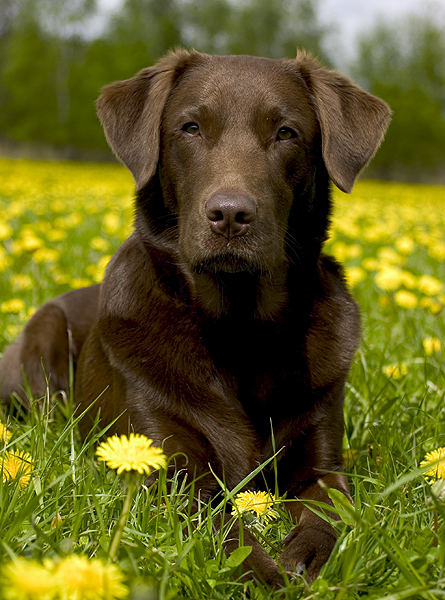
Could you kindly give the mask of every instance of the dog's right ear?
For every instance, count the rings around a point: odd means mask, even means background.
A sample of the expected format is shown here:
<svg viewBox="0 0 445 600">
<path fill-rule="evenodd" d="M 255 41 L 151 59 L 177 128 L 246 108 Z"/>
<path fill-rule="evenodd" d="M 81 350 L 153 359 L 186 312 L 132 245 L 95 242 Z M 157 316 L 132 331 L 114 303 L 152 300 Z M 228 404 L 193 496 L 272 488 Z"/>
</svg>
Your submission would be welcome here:
<svg viewBox="0 0 445 600">
<path fill-rule="evenodd" d="M 330 178 L 342 191 L 350 193 L 356 179 L 360 172 L 369 162 L 379 147 L 390 121 L 391 111 L 388 105 L 381 99 L 366 92 L 345 76 L 337 72 L 326 69 L 315 59 L 304 51 L 299 51 L 296 58 L 296 63 L 308 89 L 314 109 L 319 121 L 322 137 L 322 154 Z"/>
<path fill-rule="evenodd" d="M 163 109 L 171 89 L 178 76 L 186 69 L 192 58 L 199 53 L 193 51 L 179 50 L 169 54 L 152 67 L 146 68 L 130 79 L 115 82 L 104 87 L 96 103 L 98 115 L 105 132 L 107 140 L 114 153 L 130 170 L 135 180 L 137 190 L 141 189 L 155 173 L 159 154 L 160 123 Z"/>
</svg>

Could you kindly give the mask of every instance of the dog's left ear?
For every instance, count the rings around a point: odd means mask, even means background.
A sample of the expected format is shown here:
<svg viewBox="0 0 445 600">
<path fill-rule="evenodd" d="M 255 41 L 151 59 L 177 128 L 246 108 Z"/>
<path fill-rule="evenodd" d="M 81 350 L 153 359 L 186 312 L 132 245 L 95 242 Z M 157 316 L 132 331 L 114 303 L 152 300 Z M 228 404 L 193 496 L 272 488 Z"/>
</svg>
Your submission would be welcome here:
<svg viewBox="0 0 445 600">
<path fill-rule="evenodd" d="M 299 50 L 296 59 L 297 67 L 308 87 L 321 130 L 323 158 L 330 177 L 335 184 L 344 192 L 350 192 L 359 173 L 369 162 L 379 147 L 390 121 L 391 111 L 388 105 L 382 100 L 366 92 L 340 73 L 326 69 L 315 59 L 306 53 Z"/>
<path fill-rule="evenodd" d="M 163 110 L 169 94 L 175 81 L 185 69 L 197 52 L 181 50 L 169 54 L 153 66 L 142 70 L 132 78 L 122 81 L 115 82 L 104 87 L 96 103 L 98 115 L 104 129 L 107 140 L 114 153 L 130 170 L 135 180 L 138 190 L 144 186 L 155 172 L 159 154 L 160 124 Z"/>
</svg>

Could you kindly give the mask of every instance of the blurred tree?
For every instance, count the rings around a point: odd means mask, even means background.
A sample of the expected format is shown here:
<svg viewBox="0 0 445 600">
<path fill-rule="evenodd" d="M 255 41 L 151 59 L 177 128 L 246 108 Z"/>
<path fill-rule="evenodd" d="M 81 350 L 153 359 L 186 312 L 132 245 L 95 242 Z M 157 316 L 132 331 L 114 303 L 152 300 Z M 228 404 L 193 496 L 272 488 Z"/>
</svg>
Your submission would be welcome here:
<svg viewBox="0 0 445 600">
<path fill-rule="evenodd" d="M 138 70 L 155 62 L 170 49 L 182 44 L 181 31 L 182 27 L 180 6 L 179 0 L 125 0 L 121 10 L 113 17 L 105 37 L 111 46 L 110 58 L 114 72 L 114 78 L 128 78 Z"/>
<path fill-rule="evenodd" d="M 2 73 L 6 63 L 7 48 L 9 39 L 13 28 L 14 20 L 20 12 L 21 4 L 21 0 L 0 0 L 0 73 Z M 5 91 L 0 81 L 0 109 L 4 101 Z"/>
<path fill-rule="evenodd" d="M 0 128 L 16 140 L 39 140 L 43 131 L 54 131 L 61 125 L 57 118 L 57 110 L 54 73 L 57 67 L 57 59 L 55 47 L 41 29 L 34 8 L 34 1 L 23 2 L 18 16 L 5 41 L 3 49 L 3 66 L 1 75 Z M 32 112 L 34 118 L 28 118 Z"/>
<path fill-rule="evenodd" d="M 70 142 L 75 144 L 77 140 L 70 127 L 70 113 L 77 94 L 70 87 L 72 65 L 75 57 L 79 55 L 85 45 L 78 32 L 85 21 L 95 10 L 95 0 L 73 0 L 69 5 L 63 0 L 22 0 L 15 9 L 15 17 L 3 40 L 3 61 L 0 66 L 0 131 L 10 138 L 21 141 L 42 141 L 58 145 Z"/>
<path fill-rule="evenodd" d="M 299 46 L 312 52 L 324 61 L 328 62 L 323 49 L 323 42 L 326 32 L 320 24 L 318 18 L 318 0 L 247 0 L 235 4 L 229 0 L 209 0 L 202 2 L 187 0 L 183 6 L 184 37 L 186 44 L 207 52 L 218 53 L 251 54 L 272 57 L 294 57 Z"/>
<path fill-rule="evenodd" d="M 398 29 L 381 23 L 360 42 L 358 58 L 353 72 L 366 88 L 385 99 L 394 111 L 393 120 L 383 146 L 372 163 L 373 172 L 382 176 L 404 177 L 410 179 L 419 179 L 437 174 L 441 169 L 445 171 L 445 30 L 438 24 L 426 18 L 413 18 L 398 24 Z"/>
</svg>

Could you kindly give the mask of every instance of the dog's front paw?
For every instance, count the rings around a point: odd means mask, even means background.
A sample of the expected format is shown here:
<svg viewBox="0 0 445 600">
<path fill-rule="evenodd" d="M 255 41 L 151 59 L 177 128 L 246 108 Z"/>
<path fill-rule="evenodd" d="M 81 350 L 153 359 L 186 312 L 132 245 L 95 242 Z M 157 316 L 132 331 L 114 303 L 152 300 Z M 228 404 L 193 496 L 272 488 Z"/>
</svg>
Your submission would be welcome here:
<svg viewBox="0 0 445 600">
<path fill-rule="evenodd" d="M 324 564 L 328 559 L 336 542 L 336 535 L 333 529 L 326 523 L 314 525 L 310 524 L 297 526 L 283 541 L 285 548 L 278 561 L 288 573 L 303 574 L 306 570 L 306 579 L 310 584 L 315 580 Z"/>
</svg>

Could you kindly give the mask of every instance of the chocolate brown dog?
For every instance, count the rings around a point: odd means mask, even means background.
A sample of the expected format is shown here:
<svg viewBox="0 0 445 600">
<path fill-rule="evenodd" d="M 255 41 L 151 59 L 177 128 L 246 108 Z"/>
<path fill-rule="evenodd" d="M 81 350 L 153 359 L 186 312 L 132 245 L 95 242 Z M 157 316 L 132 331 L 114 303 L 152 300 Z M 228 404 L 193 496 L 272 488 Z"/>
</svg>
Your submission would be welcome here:
<svg viewBox="0 0 445 600">
<path fill-rule="evenodd" d="M 53 389 L 68 387 L 68 355 L 76 366 L 75 399 L 82 411 L 100 396 L 81 428 L 86 433 L 99 407 L 103 424 L 116 419 L 115 432 L 143 432 L 170 453 L 183 452 L 188 461 L 181 466 L 200 477 L 201 494 L 210 497 L 219 490 L 207 464 L 232 488 L 273 453 L 271 426 L 278 455 L 279 490 L 290 498 L 328 501 L 319 481 L 348 494 L 347 482 L 342 474 L 343 399 L 345 380 L 360 336 L 357 307 L 346 289 L 339 264 L 321 253 L 330 215 L 330 179 L 343 191 L 350 192 L 356 177 L 377 150 L 391 117 L 387 105 L 301 51 L 295 60 L 274 60 L 244 56 L 214 56 L 178 50 L 130 79 L 105 87 L 98 101 L 98 113 L 111 148 L 132 173 L 137 185 L 135 231 L 113 256 L 101 285 L 68 293 L 40 308 L 17 341 L 6 351 L 0 363 L 1 397 L 22 391 L 22 365 L 34 394 L 43 394 L 46 384 L 42 374 L 42 360 Z M 299 501 L 286 503 L 298 524 L 286 539 L 279 563 L 287 570 L 306 568 L 310 579 L 315 578 L 336 543 L 333 529 Z M 282 581 L 278 566 L 251 536 L 247 537 L 253 548 L 248 564 L 258 576 L 275 585 Z M 263 474 L 273 482 L 272 468 Z"/>
</svg>

